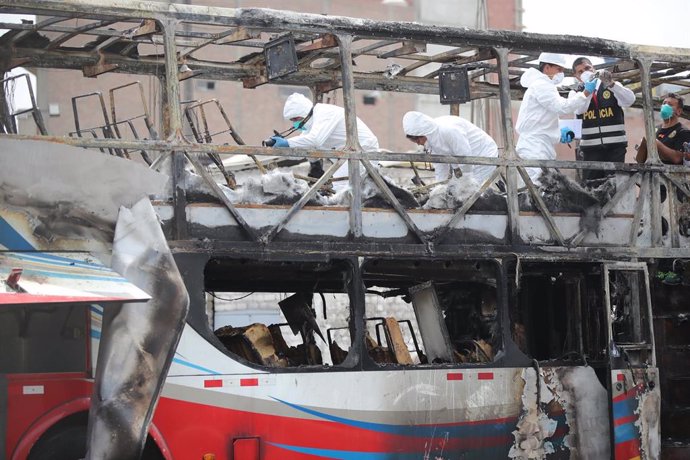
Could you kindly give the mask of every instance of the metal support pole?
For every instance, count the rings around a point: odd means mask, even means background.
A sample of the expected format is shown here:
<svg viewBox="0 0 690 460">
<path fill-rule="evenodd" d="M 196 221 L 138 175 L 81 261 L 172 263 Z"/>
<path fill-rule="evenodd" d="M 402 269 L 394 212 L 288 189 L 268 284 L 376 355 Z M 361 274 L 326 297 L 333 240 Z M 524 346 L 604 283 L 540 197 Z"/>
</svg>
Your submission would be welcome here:
<svg viewBox="0 0 690 460">
<path fill-rule="evenodd" d="M 505 159 L 516 159 L 512 117 L 512 107 L 510 93 L 510 87 L 508 63 L 508 58 L 509 50 L 505 48 L 493 48 L 498 62 L 499 94 L 501 112 L 503 143 L 504 148 L 501 157 Z M 507 193 L 508 223 L 510 241 L 514 244 L 520 243 L 518 191 L 517 171 L 515 167 L 506 167 L 504 177 L 506 181 Z"/>
<path fill-rule="evenodd" d="M 655 141 L 656 139 L 656 130 L 654 126 L 652 88 L 650 76 L 651 66 L 652 63 L 650 59 L 641 58 L 636 59 L 640 72 L 643 105 L 647 110 L 644 111 L 645 130 L 647 142 L 647 163 L 658 164 L 660 161 Z M 651 243 L 652 247 L 657 247 L 661 245 L 662 233 L 661 224 L 660 181 L 659 174 L 655 172 L 650 172 L 651 176 L 651 199 L 650 203 L 651 223 Z"/>
<path fill-rule="evenodd" d="M 336 35 L 338 41 L 342 75 L 342 82 L 347 138 L 344 150 L 361 152 L 362 148 L 359 143 L 357 127 L 357 121 L 355 105 L 355 95 L 354 78 L 352 66 L 352 35 Z M 349 169 L 349 181 L 351 186 L 352 200 L 350 207 L 350 233 L 355 238 L 360 238 L 362 234 L 361 190 L 360 161 L 349 159 L 348 163 Z"/>
<path fill-rule="evenodd" d="M 660 163 L 655 141 L 656 137 L 656 130 L 654 122 L 654 107 L 652 95 L 652 88 L 650 76 L 652 60 L 641 58 L 636 60 L 639 67 L 640 73 L 643 107 L 647 109 L 643 113 L 644 117 L 645 131 L 647 142 L 647 163 Z"/>
<path fill-rule="evenodd" d="M 493 48 L 498 62 L 499 92 L 499 96 L 501 113 L 503 144 L 504 148 L 502 153 L 502 157 L 508 159 L 516 159 L 512 115 L 512 107 L 510 90 L 509 61 L 508 56 L 509 50 L 505 48 Z"/>
<path fill-rule="evenodd" d="M 160 77 L 162 89 L 161 93 L 162 105 L 162 126 L 163 138 L 170 140 L 182 140 L 182 112 L 180 102 L 180 92 L 178 75 L 177 54 L 175 39 L 175 32 L 179 22 L 171 19 L 159 20 L 164 42 L 165 74 Z M 186 201 L 184 173 L 184 153 L 180 151 L 171 151 L 171 173 L 174 209 L 174 225 L 173 234 L 175 239 L 187 239 L 186 216 Z"/>
<path fill-rule="evenodd" d="M 178 76 L 178 71 L 177 52 L 175 40 L 175 33 L 179 22 L 171 19 L 160 20 L 165 50 L 164 56 L 165 62 L 165 74 L 163 82 L 162 101 L 163 99 L 163 138 L 168 139 L 176 137 L 182 139 L 182 112 L 180 102 L 180 86 Z"/>
</svg>

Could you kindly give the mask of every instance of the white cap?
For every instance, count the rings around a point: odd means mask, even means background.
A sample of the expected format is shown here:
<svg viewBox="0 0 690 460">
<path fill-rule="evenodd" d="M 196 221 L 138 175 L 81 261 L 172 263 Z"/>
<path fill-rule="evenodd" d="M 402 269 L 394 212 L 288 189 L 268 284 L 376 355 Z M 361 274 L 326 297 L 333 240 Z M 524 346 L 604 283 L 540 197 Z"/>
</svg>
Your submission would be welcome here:
<svg viewBox="0 0 690 460">
<path fill-rule="evenodd" d="M 283 115 L 286 120 L 298 117 L 306 118 L 313 106 L 313 103 L 301 93 L 292 93 L 287 99 L 284 106 Z"/>
<path fill-rule="evenodd" d="M 567 67 L 564 55 L 544 52 L 539 55 L 539 64 L 546 63 L 557 65 L 565 68 Z"/>
<path fill-rule="evenodd" d="M 427 136 L 436 131 L 438 127 L 435 121 L 429 116 L 417 111 L 411 111 L 404 114 L 402 121 L 405 134 L 411 136 Z"/>
</svg>

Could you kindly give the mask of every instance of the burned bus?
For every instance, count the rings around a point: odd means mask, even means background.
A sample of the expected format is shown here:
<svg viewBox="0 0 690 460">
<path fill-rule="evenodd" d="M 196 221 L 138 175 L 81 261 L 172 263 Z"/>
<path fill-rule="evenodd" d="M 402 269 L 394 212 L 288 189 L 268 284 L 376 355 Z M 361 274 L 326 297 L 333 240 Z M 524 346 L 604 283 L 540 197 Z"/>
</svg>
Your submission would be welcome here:
<svg viewBox="0 0 690 460">
<path fill-rule="evenodd" d="M 686 85 L 690 50 L 658 48 L 590 38 L 433 26 L 259 9 L 218 8 L 153 2 L 0 0 L 0 13 L 36 14 L 36 22 L 2 25 L 10 31 L 0 38 L 4 70 L 19 66 L 61 70 L 71 77 L 119 76 L 115 85 L 73 96 L 74 130 L 49 133 L 36 104 L 30 110 L 36 133 L 21 133 L 5 90 L 0 177 L 0 274 L 3 281 L 0 312 L 0 446 L 6 459 L 80 458 L 211 459 L 660 458 L 663 445 L 674 456 L 686 440 L 685 354 L 684 265 L 690 256 L 685 207 L 688 191 L 684 166 L 662 164 L 652 142 L 645 164 L 523 159 L 516 154 L 512 111 L 523 95 L 517 80 L 542 51 L 604 57 L 598 65 L 635 93 L 647 138 L 654 138 L 654 111 L 659 105 L 661 84 Z M 437 155 L 419 151 L 364 151 L 357 138 L 358 95 L 375 91 L 399 97 L 420 93 L 449 113 L 460 113 L 460 104 L 491 100 L 497 109 L 496 122 L 487 124 L 501 150 L 499 157 Z M 243 136 L 233 124 L 231 107 L 216 99 L 184 101 L 180 81 L 201 76 L 251 92 L 263 88 L 299 88 L 317 101 L 336 100 L 343 106 L 347 140 L 343 149 L 272 148 Z M 493 173 L 481 184 L 460 176 L 435 184 L 425 166 L 430 163 L 493 166 Z M 117 96 L 134 90 L 141 112 L 124 116 Z M 578 180 L 581 169 L 609 171 L 609 178 L 594 185 Z M 79 116 L 79 105 L 87 99 L 96 102 L 99 118 Z M 146 98 L 142 77 L 156 79 L 155 107 Z M 308 176 L 309 159 L 324 161 L 323 175 Z M 333 173 L 347 163 L 349 176 L 339 188 Z M 541 179 L 533 182 L 527 169 L 543 168 Z M 678 284 L 663 283 L 670 271 L 682 278 Z"/>
</svg>

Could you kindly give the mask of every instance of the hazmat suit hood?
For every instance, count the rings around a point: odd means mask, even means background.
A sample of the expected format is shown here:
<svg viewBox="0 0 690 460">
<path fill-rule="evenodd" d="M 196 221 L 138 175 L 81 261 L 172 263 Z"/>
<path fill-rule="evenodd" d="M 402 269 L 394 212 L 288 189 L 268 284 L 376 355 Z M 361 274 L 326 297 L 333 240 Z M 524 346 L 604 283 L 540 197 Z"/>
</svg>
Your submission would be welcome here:
<svg viewBox="0 0 690 460">
<path fill-rule="evenodd" d="M 428 137 L 438 130 L 438 124 L 429 116 L 420 112 L 410 111 L 405 114 L 402 121 L 405 134 L 411 136 L 424 136 Z"/>
<path fill-rule="evenodd" d="M 549 77 L 537 69 L 535 68 L 528 68 L 522 75 L 520 79 L 520 84 L 525 88 L 529 88 L 533 84 L 538 81 L 543 80 L 547 82 L 552 81 Z"/>
<path fill-rule="evenodd" d="M 312 110 L 313 104 L 309 99 L 302 94 L 298 93 L 292 93 L 287 99 L 284 106 L 283 117 L 287 120 L 298 117 L 306 118 L 310 111 Z"/>
</svg>

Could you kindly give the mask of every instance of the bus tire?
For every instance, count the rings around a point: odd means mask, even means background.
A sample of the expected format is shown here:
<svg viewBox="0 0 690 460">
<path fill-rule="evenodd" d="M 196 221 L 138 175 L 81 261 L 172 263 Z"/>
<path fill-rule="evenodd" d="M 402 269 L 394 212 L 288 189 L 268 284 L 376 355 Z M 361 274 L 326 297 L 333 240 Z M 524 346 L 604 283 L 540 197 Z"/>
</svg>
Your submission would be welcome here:
<svg viewBox="0 0 690 460">
<path fill-rule="evenodd" d="M 40 439 L 31 450 L 27 460 L 80 460 L 85 457 L 87 448 L 87 427 L 83 425 L 70 425 L 50 433 Z M 145 447 L 142 453 L 141 460 L 164 460 L 164 457 L 153 439 L 149 436 L 146 442 Z"/>
<path fill-rule="evenodd" d="M 86 453 L 87 431 L 85 426 L 78 425 L 68 426 L 49 434 L 38 441 L 31 450 L 27 460 L 54 460 L 58 459 L 65 460 L 78 460 L 83 459 Z"/>
</svg>

